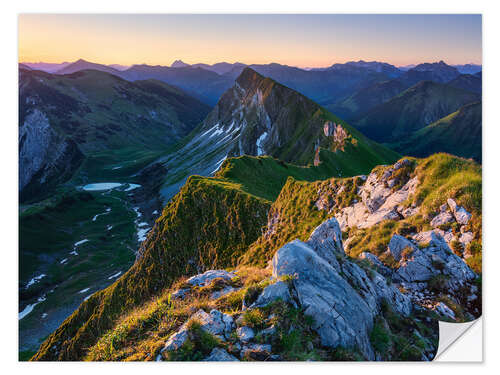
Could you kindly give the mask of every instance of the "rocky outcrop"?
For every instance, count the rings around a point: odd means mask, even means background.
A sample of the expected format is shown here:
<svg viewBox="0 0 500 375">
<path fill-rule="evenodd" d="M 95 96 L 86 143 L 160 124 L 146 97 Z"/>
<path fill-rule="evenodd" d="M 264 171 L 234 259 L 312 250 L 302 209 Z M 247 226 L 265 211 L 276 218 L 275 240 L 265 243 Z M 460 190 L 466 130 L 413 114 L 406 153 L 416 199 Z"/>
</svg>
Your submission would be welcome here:
<svg viewBox="0 0 500 375">
<path fill-rule="evenodd" d="M 335 215 L 343 231 L 349 227 L 366 228 L 379 223 L 384 220 L 398 220 L 415 215 L 418 211 L 418 207 L 414 206 L 410 207 L 406 207 L 403 203 L 413 194 L 414 194 L 419 183 L 417 177 L 409 178 L 409 174 L 401 174 L 397 172 L 403 168 L 411 166 L 411 162 L 406 159 L 402 159 L 391 167 L 385 170 L 381 175 L 375 171 L 370 174 L 366 179 L 364 184 L 359 187 L 358 191 L 359 201 L 349 206 L 343 208 Z M 396 190 L 396 186 L 403 186 Z"/>
<path fill-rule="evenodd" d="M 29 199 L 38 194 L 47 192 L 58 183 L 64 182 L 71 177 L 73 173 L 78 167 L 83 159 L 83 156 L 75 143 L 61 136 L 54 131 L 51 126 L 47 115 L 37 109 L 33 109 L 29 114 L 25 116 L 24 120 L 19 127 L 19 189 L 21 200 Z"/>
<path fill-rule="evenodd" d="M 385 277 L 374 271 L 371 276 L 345 256 L 340 238 L 341 234 L 339 225 L 335 219 L 330 219 L 317 228 L 306 243 L 298 240 L 293 241 L 284 246 L 275 254 L 272 264 L 274 277 L 281 277 L 285 275 L 293 275 L 292 286 L 292 295 L 295 295 L 299 306 L 314 319 L 313 327 L 318 333 L 324 346 L 335 347 L 357 347 L 367 359 L 374 359 L 374 353 L 369 340 L 369 334 L 373 324 L 374 317 L 378 314 L 381 302 L 386 301 L 399 313 L 407 315 L 411 312 L 411 304 L 408 298 L 401 294 L 399 290 L 393 286 L 388 286 Z"/>
</svg>

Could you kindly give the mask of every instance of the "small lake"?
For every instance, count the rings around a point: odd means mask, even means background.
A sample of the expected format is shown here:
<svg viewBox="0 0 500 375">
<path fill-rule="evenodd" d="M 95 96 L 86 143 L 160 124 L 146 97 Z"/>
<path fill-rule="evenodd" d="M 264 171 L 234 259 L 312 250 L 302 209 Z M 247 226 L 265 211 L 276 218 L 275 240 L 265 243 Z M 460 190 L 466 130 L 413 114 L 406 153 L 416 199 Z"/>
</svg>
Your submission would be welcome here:
<svg viewBox="0 0 500 375">
<path fill-rule="evenodd" d="M 125 191 L 129 191 L 137 188 L 141 186 L 141 185 L 129 183 L 103 182 L 105 183 L 94 183 L 85 185 L 81 188 L 86 191 L 102 191 L 114 189 L 123 186 L 128 186 L 125 190 Z"/>
</svg>

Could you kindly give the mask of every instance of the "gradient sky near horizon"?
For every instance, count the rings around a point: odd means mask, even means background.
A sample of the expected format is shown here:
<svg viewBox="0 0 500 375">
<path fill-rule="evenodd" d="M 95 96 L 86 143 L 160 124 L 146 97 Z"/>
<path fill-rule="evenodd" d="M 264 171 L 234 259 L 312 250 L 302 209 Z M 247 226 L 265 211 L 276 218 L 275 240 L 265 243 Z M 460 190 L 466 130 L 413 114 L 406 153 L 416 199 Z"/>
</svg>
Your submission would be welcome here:
<svg viewBox="0 0 500 375">
<path fill-rule="evenodd" d="M 237 14 L 212 15 L 162 14 L 155 15 L 137 14 L 20 14 L 19 19 L 19 62 L 53 62 L 74 61 L 80 58 L 97 63 L 129 65 L 133 64 L 170 65 L 176 58 L 188 63 L 242 62 L 248 64 L 273 62 L 302 67 L 321 67 L 353 60 L 384 61 L 398 66 L 417 63 L 443 60 L 449 64 L 482 63 L 482 30 L 481 15 L 362 15 L 332 14 L 310 15 L 263 14 L 259 15 Z"/>
</svg>

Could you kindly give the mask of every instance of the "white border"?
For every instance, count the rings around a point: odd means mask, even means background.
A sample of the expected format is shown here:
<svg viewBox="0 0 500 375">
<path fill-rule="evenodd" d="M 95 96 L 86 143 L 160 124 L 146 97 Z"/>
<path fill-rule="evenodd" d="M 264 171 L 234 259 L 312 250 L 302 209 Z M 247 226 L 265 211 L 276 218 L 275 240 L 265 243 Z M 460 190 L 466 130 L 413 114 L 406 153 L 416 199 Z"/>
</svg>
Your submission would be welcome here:
<svg viewBox="0 0 500 375">
<path fill-rule="evenodd" d="M 380 373 L 385 374 L 389 371 L 411 373 L 450 371 L 469 374 L 487 366 L 460 364 L 435 365 L 415 364 L 321 364 L 308 363 L 227 365 L 217 364 L 168 364 L 164 366 L 141 364 L 87 364 L 47 363 L 43 364 L 17 363 L 17 201 L 17 65 L 17 13 L 28 12 L 85 13 L 228 13 L 232 12 L 249 13 L 483 13 L 484 89 L 483 110 L 484 172 L 484 271 L 483 294 L 485 298 L 484 311 L 486 328 L 485 359 L 488 367 L 494 366 L 497 359 L 494 340 L 498 331 L 499 315 L 494 313 L 499 305 L 496 289 L 499 273 L 495 268 L 500 265 L 495 233 L 498 218 L 500 175 L 499 163 L 500 123 L 498 116 L 497 93 L 500 86 L 497 39 L 500 34 L 497 2 L 444 0 L 438 1 L 421 0 L 417 2 L 360 0 L 339 2 L 310 0 L 306 1 L 291 0 L 285 1 L 254 0 L 238 3 L 233 0 L 188 1 L 174 2 L 141 0 L 137 1 L 122 0 L 116 1 L 89 0 L 85 2 L 24 0 L 20 2 L 4 2 L 1 14 L 2 42 L 2 114 L 1 161 L 3 182 L 1 186 L 2 227 L 2 255 L 3 265 L 0 282 L 3 286 L 2 331 L 1 345 L 2 369 L 6 373 L 15 372 L 37 374 L 79 373 L 117 371 L 136 374 L 140 368 L 148 372 L 163 373 L 173 371 L 208 373 L 213 371 L 250 374 L 283 370 L 291 374 L 312 371 L 316 373 L 329 373 L 341 371 Z M 493 291 L 492 299 L 487 299 L 490 284 Z"/>
</svg>

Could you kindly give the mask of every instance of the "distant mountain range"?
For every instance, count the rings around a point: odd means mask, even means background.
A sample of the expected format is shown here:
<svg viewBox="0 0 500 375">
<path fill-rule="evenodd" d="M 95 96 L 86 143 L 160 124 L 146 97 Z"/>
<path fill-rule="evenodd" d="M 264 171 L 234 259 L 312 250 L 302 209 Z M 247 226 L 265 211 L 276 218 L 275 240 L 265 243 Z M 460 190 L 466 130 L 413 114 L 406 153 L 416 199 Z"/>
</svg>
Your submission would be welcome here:
<svg viewBox="0 0 500 375">
<path fill-rule="evenodd" d="M 457 70 L 441 62 L 433 64 L 441 67 L 429 69 L 430 64 L 420 64 L 406 72 L 390 64 L 379 62 L 352 61 L 344 64 L 335 64 L 326 68 L 316 68 L 308 70 L 290 66 L 273 63 L 269 64 L 255 64 L 247 65 L 239 62 L 233 63 L 220 62 L 212 65 L 200 63 L 191 65 L 177 59 L 170 67 L 164 66 L 136 65 L 127 68 L 123 66 L 96 64 L 81 59 L 73 63 L 65 63 L 58 69 L 51 65 L 50 68 L 58 74 L 68 74 L 79 70 L 92 69 L 104 71 L 121 77 L 128 80 L 157 79 L 178 87 L 190 94 L 210 105 L 214 105 L 225 90 L 232 86 L 235 80 L 247 66 L 264 75 L 271 78 L 300 92 L 322 105 L 330 107 L 342 100 L 369 86 L 403 76 L 404 89 L 424 79 L 433 80 L 437 82 L 445 82 L 447 78 L 456 75 Z M 32 68 L 44 70 L 44 66 L 40 62 L 37 66 L 26 64 Z M 436 78 L 431 75 L 429 71 L 435 72 Z"/>
</svg>

